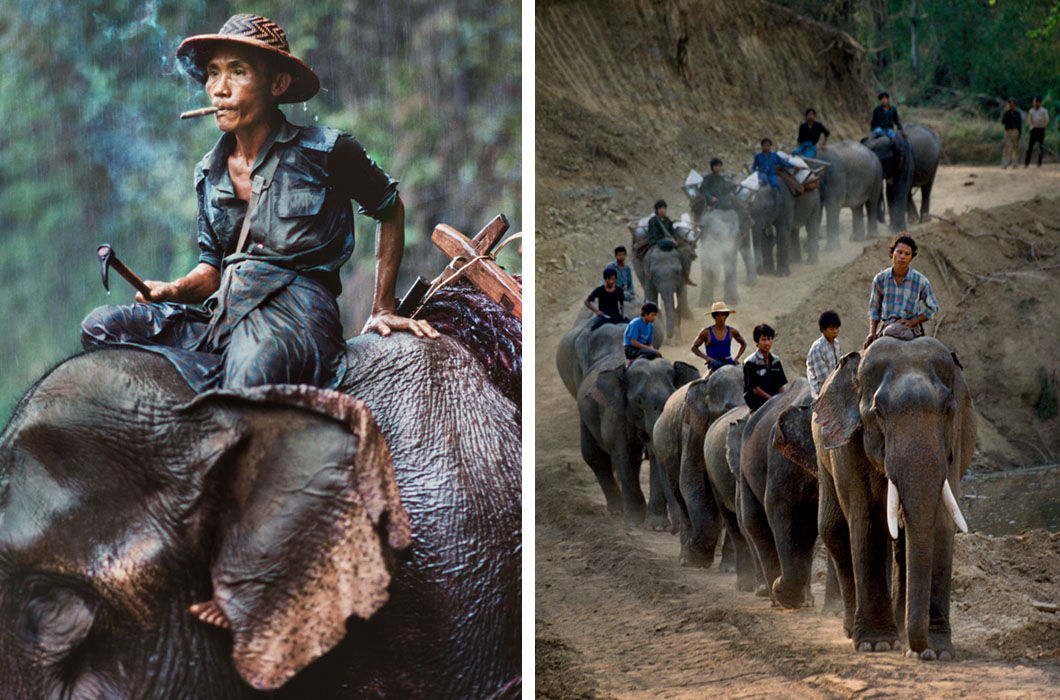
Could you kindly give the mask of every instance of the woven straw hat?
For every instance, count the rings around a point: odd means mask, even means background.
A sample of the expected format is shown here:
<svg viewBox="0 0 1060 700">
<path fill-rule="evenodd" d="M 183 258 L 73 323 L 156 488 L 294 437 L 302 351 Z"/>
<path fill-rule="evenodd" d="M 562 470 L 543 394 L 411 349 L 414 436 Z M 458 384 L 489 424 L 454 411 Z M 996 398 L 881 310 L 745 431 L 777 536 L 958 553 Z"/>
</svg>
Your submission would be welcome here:
<svg viewBox="0 0 1060 700">
<path fill-rule="evenodd" d="M 177 56 L 185 70 L 200 83 L 205 84 L 207 77 L 205 69 L 206 64 L 218 46 L 225 43 L 233 43 L 258 48 L 278 60 L 278 67 L 281 71 L 290 73 L 292 77 L 291 85 L 279 98 L 279 103 L 294 103 L 308 100 L 319 91 L 319 78 L 307 64 L 291 54 L 286 34 L 280 26 L 268 18 L 252 14 L 238 14 L 229 18 L 217 33 L 192 36 L 183 40 L 177 50 Z"/>
<path fill-rule="evenodd" d="M 712 304 L 711 309 L 708 313 L 711 315 L 715 313 L 725 313 L 730 314 L 735 313 L 735 310 L 728 307 L 724 301 L 717 301 Z"/>
</svg>

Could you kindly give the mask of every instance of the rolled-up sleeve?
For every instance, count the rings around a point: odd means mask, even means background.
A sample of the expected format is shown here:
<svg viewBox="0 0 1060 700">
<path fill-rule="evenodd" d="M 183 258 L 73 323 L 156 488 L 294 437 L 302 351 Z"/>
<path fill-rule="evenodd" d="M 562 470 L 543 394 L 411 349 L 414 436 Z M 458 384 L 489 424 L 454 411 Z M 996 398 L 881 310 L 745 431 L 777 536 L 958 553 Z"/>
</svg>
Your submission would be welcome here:
<svg viewBox="0 0 1060 700">
<path fill-rule="evenodd" d="M 329 168 L 332 182 L 336 189 L 359 204 L 358 212 L 381 221 L 389 219 L 395 213 L 398 196 L 398 182 L 392 178 L 368 155 L 362 145 L 352 136 L 344 134 L 338 138 L 329 158 Z"/>
<path fill-rule="evenodd" d="M 197 229 L 198 227 L 197 241 L 200 251 L 199 262 L 209 264 L 217 269 L 221 269 L 224 250 L 212 226 L 206 213 L 205 177 L 201 168 L 197 168 L 195 182 L 198 208 Z"/>
<path fill-rule="evenodd" d="M 882 303 L 883 299 L 883 273 L 878 273 L 874 279 L 870 296 L 868 314 L 870 321 L 876 321 L 881 320 Z"/>
<path fill-rule="evenodd" d="M 939 305 L 933 291 L 931 284 L 925 277 L 920 296 L 922 302 L 925 308 L 925 314 L 929 320 L 934 317 L 939 310 Z"/>
</svg>

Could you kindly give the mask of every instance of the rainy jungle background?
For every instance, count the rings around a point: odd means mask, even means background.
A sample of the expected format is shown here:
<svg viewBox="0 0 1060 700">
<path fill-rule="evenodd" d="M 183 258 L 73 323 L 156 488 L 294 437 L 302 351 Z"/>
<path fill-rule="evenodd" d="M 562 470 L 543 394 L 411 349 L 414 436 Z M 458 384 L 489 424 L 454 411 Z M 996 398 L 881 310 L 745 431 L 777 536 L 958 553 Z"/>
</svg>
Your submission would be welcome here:
<svg viewBox="0 0 1060 700">
<path fill-rule="evenodd" d="M 400 185 L 406 205 L 406 251 L 398 283 L 399 297 L 417 275 L 434 278 L 448 261 L 428 240 L 435 223 L 447 223 L 471 236 L 500 212 L 520 231 L 520 10 L 518 2 L 409 0 L 387 3 L 329 0 L 294 5 L 276 0 L 258 0 L 252 5 L 218 0 L 0 0 L 0 359 L 0 415 L 5 418 L 29 384 L 59 360 L 79 350 L 78 323 L 96 305 L 132 301 L 132 288 L 112 273 L 110 297 L 102 288 L 95 247 L 108 241 L 133 270 L 146 279 L 172 280 L 197 264 L 193 167 L 219 136 L 212 117 L 181 122 L 179 112 L 209 104 L 202 87 L 180 72 L 173 53 L 184 36 L 216 32 L 230 15 L 250 11 L 273 18 L 285 29 L 293 52 L 317 71 L 324 89 L 312 101 L 283 108 L 293 123 L 326 125 L 352 133 Z M 343 270 L 342 314 L 347 337 L 356 334 L 370 311 L 374 268 L 374 220 L 357 216 L 357 250 Z M 518 272 L 521 261 L 510 245 L 499 261 Z"/>
</svg>

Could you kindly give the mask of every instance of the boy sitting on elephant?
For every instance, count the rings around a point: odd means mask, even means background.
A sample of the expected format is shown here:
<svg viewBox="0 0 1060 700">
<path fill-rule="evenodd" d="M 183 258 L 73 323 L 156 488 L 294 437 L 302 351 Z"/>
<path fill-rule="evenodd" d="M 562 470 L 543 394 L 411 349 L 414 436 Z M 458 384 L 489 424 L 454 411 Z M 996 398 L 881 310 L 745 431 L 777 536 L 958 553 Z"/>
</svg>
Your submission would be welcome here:
<svg viewBox="0 0 1060 700">
<path fill-rule="evenodd" d="M 642 306 L 640 317 L 629 322 L 624 335 L 624 353 L 627 360 L 627 366 L 638 358 L 653 359 L 657 357 L 662 357 L 662 353 L 653 347 L 654 329 L 654 321 L 658 313 L 658 306 L 651 302 L 647 302 Z"/>
<path fill-rule="evenodd" d="M 819 328 L 822 334 L 814 343 L 808 352 L 806 362 L 808 379 L 812 398 L 816 398 L 819 393 L 824 382 L 839 363 L 839 359 L 842 355 L 839 342 L 837 338 L 841 323 L 838 313 L 833 310 L 828 310 L 819 315 Z"/>
<path fill-rule="evenodd" d="M 744 368 L 745 401 L 752 412 L 756 410 L 773 396 L 784 391 L 787 379 L 779 358 L 770 352 L 775 336 L 775 330 L 767 324 L 758 324 L 753 330 L 753 337 L 758 350 L 744 362 Z"/>
<path fill-rule="evenodd" d="M 597 316 L 592 325 L 590 330 L 595 330 L 603 325 L 611 323 L 616 324 L 629 322 L 623 313 L 624 292 L 617 285 L 617 273 L 612 267 L 608 266 L 603 271 L 604 284 L 596 287 L 585 300 L 584 305 Z M 598 308 L 592 304 L 593 300 L 598 300 Z"/>
</svg>

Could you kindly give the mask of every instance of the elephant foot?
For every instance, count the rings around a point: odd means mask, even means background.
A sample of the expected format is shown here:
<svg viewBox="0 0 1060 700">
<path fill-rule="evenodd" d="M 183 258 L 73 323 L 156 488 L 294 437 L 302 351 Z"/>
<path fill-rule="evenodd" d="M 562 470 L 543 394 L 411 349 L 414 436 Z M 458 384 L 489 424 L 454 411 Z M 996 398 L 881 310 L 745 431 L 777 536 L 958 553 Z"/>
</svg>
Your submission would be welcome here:
<svg viewBox="0 0 1060 700">
<path fill-rule="evenodd" d="M 857 645 L 856 650 L 859 652 L 885 652 L 899 649 L 898 643 L 885 641 L 874 642 L 864 641 Z"/>
<path fill-rule="evenodd" d="M 755 589 L 755 596 L 762 598 L 770 598 L 770 590 L 768 586 L 764 583 L 758 583 Z"/>
<path fill-rule="evenodd" d="M 844 613 L 844 604 L 841 597 L 830 597 L 826 595 L 826 597 L 821 609 L 820 613 L 836 617 Z"/>
<path fill-rule="evenodd" d="M 807 264 L 814 265 L 819 262 L 819 257 L 817 253 L 814 253 L 807 256 Z"/>
<path fill-rule="evenodd" d="M 753 575 L 745 574 L 741 576 L 739 570 L 737 573 L 737 577 L 736 590 L 744 592 L 751 592 L 756 590 Z"/>
<path fill-rule="evenodd" d="M 220 609 L 213 599 L 203 602 L 194 604 L 189 607 L 190 612 L 203 622 L 224 629 L 229 630 L 233 629 L 231 623 L 227 617 Z"/>
<path fill-rule="evenodd" d="M 756 286 L 757 282 L 757 273 L 747 273 L 744 284 L 751 287 Z"/>
<path fill-rule="evenodd" d="M 644 529 L 660 532 L 670 531 L 671 525 L 668 516 L 664 513 L 660 514 L 656 513 L 649 513 L 643 520 Z"/>
<path fill-rule="evenodd" d="M 840 242 L 837 237 L 836 239 L 829 238 L 823 249 L 828 252 L 836 251 L 840 249 Z"/>
<path fill-rule="evenodd" d="M 778 577 L 773 583 L 772 588 L 772 598 L 780 605 L 789 609 L 796 609 L 802 607 L 813 607 L 814 603 L 812 595 L 807 595 L 807 591 L 805 587 L 800 587 L 793 590 L 784 584 L 783 579 Z"/>
<path fill-rule="evenodd" d="M 947 634 L 934 634 L 928 633 L 927 647 L 919 651 L 908 649 L 905 655 L 910 658 L 918 658 L 923 661 L 931 661 L 935 660 L 946 661 L 951 661 L 955 659 L 955 655 L 950 636 Z"/>
<path fill-rule="evenodd" d="M 785 266 L 785 267 L 778 268 L 777 276 L 783 277 L 790 276 L 791 272 L 789 267 Z"/>
<path fill-rule="evenodd" d="M 625 510 L 624 505 L 619 496 L 613 499 L 609 498 L 607 500 L 607 511 L 610 516 L 620 516 L 624 514 Z"/>
<path fill-rule="evenodd" d="M 899 640 L 896 631 L 885 630 L 881 632 L 873 632 L 869 633 L 863 632 L 854 634 L 852 638 L 854 647 L 857 652 L 876 652 L 896 650 L 900 650 L 901 648 Z"/>
<path fill-rule="evenodd" d="M 855 233 L 851 235 L 849 240 L 853 242 L 860 242 L 866 240 L 866 237 L 864 233 Z"/>
<path fill-rule="evenodd" d="M 703 548 L 692 545 L 682 544 L 679 559 L 680 565 L 685 567 L 702 568 L 706 569 L 711 567 L 713 563 L 713 552 L 707 553 Z"/>
</svg>

